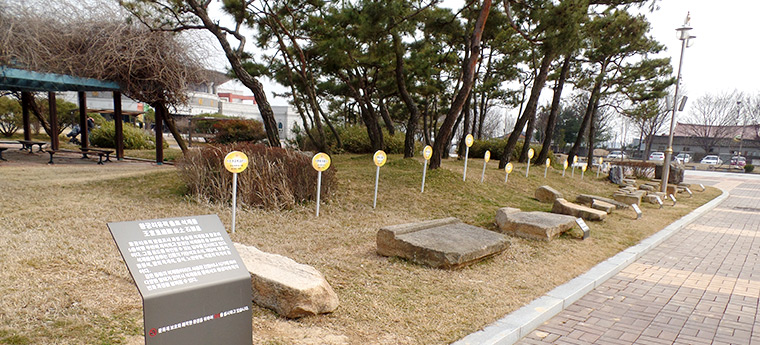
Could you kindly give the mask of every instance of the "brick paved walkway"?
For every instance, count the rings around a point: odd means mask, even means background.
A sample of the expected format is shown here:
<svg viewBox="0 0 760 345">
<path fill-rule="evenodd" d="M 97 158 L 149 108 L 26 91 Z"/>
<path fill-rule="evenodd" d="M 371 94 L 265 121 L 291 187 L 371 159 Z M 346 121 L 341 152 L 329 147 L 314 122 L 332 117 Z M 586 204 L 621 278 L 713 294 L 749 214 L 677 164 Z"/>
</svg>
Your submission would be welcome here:
<svg viewBox="0 0 760 345">
<path fill-rule="evenodd" d="M 525 337 L 517 344 L 760 344 L 760 321 L 758 313 L 760 286 L 760 180 L 743 180 L 722 176 L 698 176 L 689 181 L 719 186 L 730 193 L 729 197 L 714 210 L 702 216 L 578 301 Z"/>
</svg>

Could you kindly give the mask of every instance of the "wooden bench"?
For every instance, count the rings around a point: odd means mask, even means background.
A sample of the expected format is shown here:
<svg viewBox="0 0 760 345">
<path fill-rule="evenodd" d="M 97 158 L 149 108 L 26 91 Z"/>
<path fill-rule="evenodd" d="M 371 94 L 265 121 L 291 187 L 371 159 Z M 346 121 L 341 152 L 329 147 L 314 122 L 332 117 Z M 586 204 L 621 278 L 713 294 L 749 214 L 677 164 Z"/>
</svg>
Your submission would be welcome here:
<svg viewBox="0 0 760 345">
<path fill-rule="evenodd" d="M 82 150 L 78 151 L 63 149 L 55 150 L 49 149 L 45 151 L 50 155 L 50 159 L 48 164 L 54 164 L 53 158 L 54 154 L 61 152 L 74 153 L 83 155 L 82 159 L 89 158 L 86 154 L 94 154 L 99 156 L 99 160 L 98 160 L 97 164 L 102 165 L 107 161 L 111 162 L 109 158 L 110 154 L 114 152 L 113 150 L 89 149 Z M 102 160 L 104 156 L 106 156 L 106 161 Z"/>
<path fill-rule="evenodd" d="M 33 147 L 34 145 L 38 145 L 38 151 L 36 152 L 43 152 L 42 146 L 46 145 L 47 143 L 48 142 L 43 142 L 24 140 L 18 140 L 18 141 L 22 146 L 23 147 L 19 150 L 28 150 L 30 154 L 31 153 L 33 152 Z"/>
<path fill-rule="evenodd" d="M 7 150 L 9 148 L 4 147 L 0 147 L 0 161 L 7 161 L 2 155 L 3 151 Z"/>
<path fill-rule="evenodd" d="M 111 154 L 115 151 L 113 150 L 94 148 L 80 148 L 80 152 L 81 150 L 83 157 L 81 158 L 88 158 L 86 154 L 95 154 L 99 156 L 99 159 L 98 164 L 104 164 L 104 162 L 111 162 L 110 158 L 110 154 Z M 107 159 L 103 160 L 103 156 L 107 157 L 105 158 Z"/>
</svg>

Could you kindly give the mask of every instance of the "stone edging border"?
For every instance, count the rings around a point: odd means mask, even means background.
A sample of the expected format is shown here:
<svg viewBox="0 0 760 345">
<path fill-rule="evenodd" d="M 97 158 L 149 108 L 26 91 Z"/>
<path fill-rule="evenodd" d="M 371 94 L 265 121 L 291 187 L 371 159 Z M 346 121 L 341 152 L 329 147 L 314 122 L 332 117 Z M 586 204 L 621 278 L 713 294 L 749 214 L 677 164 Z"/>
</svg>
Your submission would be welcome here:
<svg viewBox="0 0 760 345">
<path fill-rule="evenodd" d="M 455 342 L 451 345 L 507 345 L 515 343 L 560 312 L 632 263 L 646 253 L 692 222 L 698 217 L 715 208 L 730 195 L 724 190 L 722 194 L 706 204 L 677 220 L 658 232 L 612 257 L 598 264 L 585 273 L 550 291 L 530 303 L 498 320 L 490 325 Z"/>
</svg>

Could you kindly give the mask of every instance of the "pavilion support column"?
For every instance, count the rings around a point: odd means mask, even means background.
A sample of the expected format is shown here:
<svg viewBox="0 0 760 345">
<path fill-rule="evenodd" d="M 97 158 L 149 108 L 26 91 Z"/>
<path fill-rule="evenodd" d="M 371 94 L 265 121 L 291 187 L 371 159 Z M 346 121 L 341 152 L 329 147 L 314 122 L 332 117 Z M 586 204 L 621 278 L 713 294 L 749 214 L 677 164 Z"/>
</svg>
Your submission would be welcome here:
<svg viewBox="0 0 760 345">
<path fill-rule="evenodd" d="M 86 93 L 82 91 L 78 91 L 78 96 L 80 121 L 81 148 L 86 149 L 89 145 L 89 131 L 87 125 L 87 112 L 86 97 Z"/>
<path fill-rule="evenodd" d="M 113 91 L 114 111 L 115 131 L 116 151 L 116 155 L 118 160 L 123 160 L 124 156 L 124 148 L 123 125 L 123 119 L 121 97 L 121 92 L 117 91 Z"/>
<path fill-rule="evenodd" d="M 163 165 L 163 121 L 165 114 L 166 109 L 164 105 L 159 103 L 157 107 L 155 107 L 155 128 L 156 141 L 155 139 L 156 147 L 156 161 L 157 165 Z"/>
<path fill-rule="evenodd" d="M 56 102 L 56 96 L 55 92 L 48 92 L 49 110 L 50 133 L 51 147 L 52 150 L 59 150 L 58 123 Z"/>
<path fill-rule="evenodd" d="M 31 92 L 22 91 L 21 95 L 22 115 L 23 126 L 24 136 L 24 140 L 31 141 L 31 133 L 30 112 L 30 108 L 31 104 L 32 96 Z"/>
</svg>

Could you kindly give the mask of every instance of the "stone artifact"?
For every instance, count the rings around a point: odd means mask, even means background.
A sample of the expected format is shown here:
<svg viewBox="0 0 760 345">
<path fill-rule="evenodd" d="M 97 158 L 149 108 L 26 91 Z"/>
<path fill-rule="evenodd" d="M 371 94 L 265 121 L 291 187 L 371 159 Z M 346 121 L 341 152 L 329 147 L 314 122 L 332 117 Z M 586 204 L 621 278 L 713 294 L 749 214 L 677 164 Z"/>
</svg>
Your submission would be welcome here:
<svg viewBox="0 0 760 345">
<path fill-rule="evenodd" d="M 499 231 L 505 233 L 520 237 L 543 240 L 550 240 L 557 237 L 562 233 L 574 227 L 576 223 L 573 216 L 534 211 L 535 212 L 522 212 L 518 209 L 512 208 L 499 208 L 496 213 L 496 222 Z"/>
<path fill-rule="evenodd" d="M 623 167 L 619 166 L 612 166 L 609 171 L 609 180 L 613 183 L 619 185 L 623 185 L 624 173 Z"/>
<path fill-rule="evenodd" d="M 235 243 L 235 246 L 251 276 L 253 302 L 260 306 L 274 310 L 278 314 L 287 318 L 295 318 L 333 312 L 338 306 L 339 302 L 336 294 L 321 273 L 311 266 L 298 263 L 291 259 L 283 256 L 263 252 L 254 247 Z"/>
<path fill-rule="evenodd" d="M 560 198 L 564 198 L 563 194 L 558 191 L 547 185 L 538 187 L 535 193 L 535 198 L 542 202 L 547 203 L 553 203 L 555 199 Z"/>
<path fill-rule="evenodd" d="M 626 209 L 630 207 L 630 205 L 619 202 L 613 199 L 594 195 L 580 194 L 576 199 L 576 203 L 591 205 L 593 202 L 593 200 L 598 200 L 606 202 L 616 206 L 617 209 Z"/>
<path fill-rule="evenodd" d="M 570 215 L 574 217 L 579 217 L 585 220 L 596 221 L 600 221 L 606 219 L 607 213 L 603 211 L 593 209 L 589 207 L 584 206 L 572 203 L 564 199 L 556 199 L 553 205 L 552 212 L 555 213 Z"/>
<path fill-rule="evenodd" d="M 419 264 L 440 268 L 453 269 L 477 262 L 485 258 L 499 253 L 509 247 L 509 239 L 501 234 L 463 223 L 454 217 L 434 220 L 383 227 L 377 232 L 377 253 L 384 256 L 396 256 L 407 259 Z"/>
<path fill-rule="evenodd" d="M 657 201 L 657 197 L 659 197 L 655 194 L 654 193 L 650 194 L 647 194 L 642 200 L 648 203 L 659 205 L 659 204 Z M 663 201 L 662 197 L 661 199 L 660 197 L 660 201 Z"/>
<path fill-rule="evenodd" d="M 666 190 L 667 193 L 665 194 L 671 194 L 676 195 L 678 191 L 677 187 L 676 185 L 668 184 Z"/>
<path fill-rule="evenodd" d="M 591 205 L 591 208 L 603 211 L 609 214 L 610 213 L 615 209 L 615 205 L 599 200 L 594 199 Z"/>
<path fill-rule="evenodd" d="M 648 184 L 644 184 L 639 186 L 639 189 L 647 191 L 655 191 L 656 189 L 657 188 L 653 186 Z"/>
<path fill-rule="evenodd" d="M 668 184 L 678 184 L 684 181 L 684 166 L 676 161 L 671 162 L 669 174 L 668 179 Z M 662 179 L 662 174 L 664 163 L 656 163 L 655 168 L 655 179 Z"/>
<path fill-rule="evenodd" d="M 640 191 L 639 191 L 627 193 L 628 192 L 617 192 L 613 195 L 613 199 L 619 202 L 630 205 L 633 204 L 640 205 L 642 197 L 647 193 L 644 191 Z"/>
</svg>

